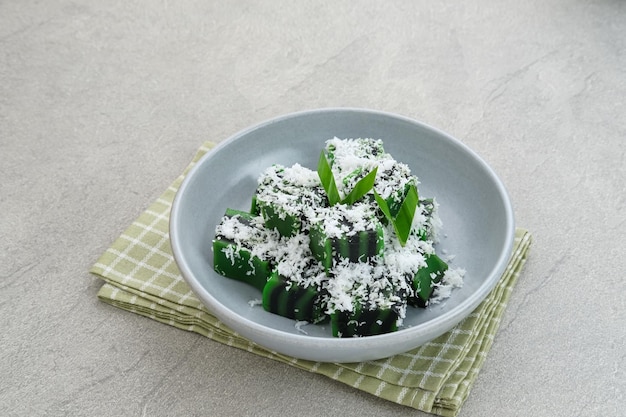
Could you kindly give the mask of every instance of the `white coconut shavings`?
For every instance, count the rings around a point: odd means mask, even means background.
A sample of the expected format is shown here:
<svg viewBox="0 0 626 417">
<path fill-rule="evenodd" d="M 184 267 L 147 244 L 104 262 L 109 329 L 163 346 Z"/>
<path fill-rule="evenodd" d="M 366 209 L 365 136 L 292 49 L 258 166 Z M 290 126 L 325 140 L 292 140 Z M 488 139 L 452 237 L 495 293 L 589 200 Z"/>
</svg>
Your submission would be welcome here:
<svg viewBox="0 0 626 417">
<path fill-rule="evenodd" d="M 389 256 L 386 254 L 397 254 L 398 258 L 409 257 L 414 254 L 427 255 L 435 252 L 434 245 L 434 241 L 430 239 L 425 240 L 421 238 L 418 231 L 425 226 L 422 222 L 418 223 L 414 222 L 412 231 L 403 247 L 397 238 L 392 225 L 388 224 L 384 227 L 384 235 L 385 239 L 384 243 L 386 256 Z"/>
<path fill-rule="evenodd" d="M 222 251 L 226 257 L 231 263 L 231 265 L 235 265 L 235 254 L 238 253 L 232 245 L 228 245 L 222 249 Z"/>
<path fill-rule="evenodd" d="M 262 238 L 263 230 L 263 220 L 260 216 L 254 217 L 250 221 L 242 219 L 239 214 L 232 216 L 225 216 L 218 225 L 216 229 L 216 234 L 230 240 L 244 242 L 252 241 L 252 243 L 257 243 L 255 240 Z"/>
<path fill-rule="evenodd" d="M 328 302 L 328 314 L 337 311 L 353 312 L 357 303 L 369 309 L 394 309 L 399 315 L 401 319 L 405 317 L 406 307 L 406 294 L 411 294 L 412 290 L 406 279 L 406 275 L 388 268 L 378 257 L 367 263 L 363 262 L 354 263 L 344 260 L 334 265 L 332 274 L 325 288 L 329 295 Z"/>
<path fill-rule="evenodd" d="M 384 262 L 389 270 L 401 275 L 405 276 L 409 275 L 414 276 L 420 268 L 426 267 L 425 255 L 424 257 L 425 252 L 413 250 L 415 248 L 404 246 L 406 247 L 394 248 L 390 248 L 389 250 L 385 250 L 384 255 Z"/>
<path fill-rule="evenodd" d="M 274 165 L 266 169 L 259 178 L 256 196 L 258 203 L 262 204 L 271 205 L 280 209 L 279 216 L 284 219 L 287 214 L 292 215 L 299 216 L 306 207 L 322 205 L 325 198 L 323 192 L 317 172 L 313 171 L 298 164 L 288 168 L 281 165 Z"/>
<path fill-rule="evenodd" d="M 307 325 L 310 324 L 309 322 L 305 321 L 296 320 L 295 325 L 295 327 L 297 331 L 306 335 L 308 335 L 308 334 L 302 327 Z"/>
<path fill-rule="evenodd" d="M 369 291 L 370 287 L 379 279 L 386 279 L 383 268 L 374 264 L 362 262 L 353 263 L 346 260 L 334 265 L 332 279 L 330 279 L 326 288 L 330 296 L 328 310 L 329 314 L 335 311 L 345 311 L 352 312 L 355 306 L 355 301 L 376 303 L 377 291 Z"/>
<path fill-rule="evenodd" d="M 405 188 L 408 184 L 414 184 L 416 187 L 420 184 L 416 177 L 411 175 L 410 170 L 407 165 L 391 159 L 378 162 L 378 168 L 376 180 L 374 185 L 374 189 L 382 198 L 387 199 L 392 196 L 397 203 L 401 202 Z"/>
<path fill-rule="evenodd" d="M 433 209 L 432 215 L 428 218 L 429 233 L 434 243 L 438 243 L 440 240 L 440 234 L 443 227 L 443 224 L 440 218 L 439 213 L 439 205 L 435 197 L 432 199 Z"/>
<path fill-rule="evenodd" d="M 444 259 L 445 262 L 449 263 L 453 261 L 456 257 L 456 255 L 446 255 Z"/>
<path fill-rule="evenodd" d="M 292 237 L 284 239 L 275 254 L 276 264 L 276 270 L 279 275 L 297 283 L 305 289 L 311 286 L 320 287 L 327 278 L 323 266 L 313 258 L 309 245 L 310 240 L 308 235 L 300 233 Z"/>
<path fill-rule="evenodd" d="M 234 263 L 234 256 L 230 251 L 238 252 L 243 247 L 253 255 L 263 260 L 269 260 L 276 252 L 280 244 L 280 237 L 277 231 L 268 229 L 263 226 L 263 219 L 259 215 L 248 222 L 242 219 L 240 215 L 224 216 L 216 228 L 216 237 L 225 239 L 231 241 L 235 244 L 236 248 L 230 246 L 223 249 L 228 258 Z"/>
<path fill-rule="evenodd" d="M 251 308 L 262 305 L 262 300 L 260 299 L 253 299 L 248 301 L 248 304 L 250 307 Z"/>
<path fill-rule="evenodd" d="M 321 227 L 325 235 L 330 238 L 340 238 L 348 236 L 352 236 L 363 231 L 372 231 L 376 229 L 377 219 L 376 221 L 375 212 L 370 204 L 356 203 L 353 205 L 337 204 L 331 207 L 320 207 L 322 208 L 311 207 L 306 210 L 306 215 L 310 223 Z"/>
<path fill-rule="evenodd" d="M 335 137 L 326 141 L 326 148 L 332 155 L 332 159 L 339 162 L 339 164 L 347 170 L 351 169 L 355 160 L 363 160 L 366 164 L 373 160 L 382 159 L 391 159 L 390 155 L 384 152 L 383 143 L 382 139 L 356 138 L 342 139 Z"/>
<path fill-rule="evenodd" d="M 436 304 L 450 297 L 453 289 L 463 287 L 463 278 L 466 272 L 463 268 L 448 268 L 445 272 L 440 283 L 436 284 L 432 296 L 429 300 L 429 304 Z"/>
<path fill-rule="evenodd" d="M 425 229 L 427 230 L 430 229 L 430 219 L 427 215 L 426 211 L 424 206 L 420 204 L 416 208 L 413 219 L 412 224 L 412 231 L 415 231 Z"/>
<path fill-rule="evenodd" d="M 299 187 L 315 187 L 320 185 L 319 177 L 316 171 L 311 170 L 300 165 L 296 163 L 292 166 L 284 169 L 284 178 L 289 178 L 292 185 Z"/>
</svg>

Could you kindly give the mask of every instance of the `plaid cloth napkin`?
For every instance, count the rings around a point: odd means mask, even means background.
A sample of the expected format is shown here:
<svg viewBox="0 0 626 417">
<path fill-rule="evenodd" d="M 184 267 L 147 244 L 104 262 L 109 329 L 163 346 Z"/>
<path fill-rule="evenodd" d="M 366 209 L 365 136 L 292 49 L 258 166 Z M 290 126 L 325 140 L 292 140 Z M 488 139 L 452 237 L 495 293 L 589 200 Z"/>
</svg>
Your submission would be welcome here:
<svg viewBox="0 0 626 417">
<path fill-rule="evenodd" d="M 269 351 L 245 339 L 228 328 L 206 310 L 181 277 L 171 253 L 168 231 L 171 203 L 186 173 L 214 144 L 205 142 L 185 171 L 170 187 L 132 223 L 92 267 L 90 271 L 105 281 L 98 294 L 99 299 L 112 305 L 182 329 L 195 332 L 214 340 L 232 346 L 337 380 L 356 388 L 397 403 L 442 416 L 456 416 L 479 372 L 492 343 L 513 287 L 524 264 L 532 237 L 526 230 L 517 229 L 512 258 L 498 285 L 474 312 L 449 332 L 414 350 L 385 359 L 351 364 L 319 363 L 300 360 Z"/>
</svg>

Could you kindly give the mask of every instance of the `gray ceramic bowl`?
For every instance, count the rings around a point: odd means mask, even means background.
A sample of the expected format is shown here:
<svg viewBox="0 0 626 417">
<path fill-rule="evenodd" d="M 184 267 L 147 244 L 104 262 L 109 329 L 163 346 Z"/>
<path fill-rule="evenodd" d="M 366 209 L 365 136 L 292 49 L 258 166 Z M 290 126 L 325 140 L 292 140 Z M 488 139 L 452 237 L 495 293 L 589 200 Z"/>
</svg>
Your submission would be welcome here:
<svg viewBox="0 0 626 417">
<path fill-rule="evenodd" d="M 451 136 L 417 121 L 396 115 L 362 109 L 332 108 L 295 113 L 273 119 L 238 133 L 224 141 L 202 158 L 188 174 L 178 192 L 172 207 L 170 222 L 171 244 L 176 261 L 185 280 L 210 311 L 231 328 L 247 338 L 271 350 L 302 359 L 331 362 L 352 362 L 382 358 L 410 350 L 431 340 L 449 330 L 472 312 L 496 284 L 504 270 L 511 253 L 514 237 L 513 210 L 504 186 L 490 167 L 472 151 Z M 290 167 L 295 162 L 315 170 L 324 141 L 335 136 L 342 138 L 370 137 L 383 139 L 385 150 L 398 160 L 407 164 L 420 179 L 419 192 L 422 197 L 436 197 L 440 205 L 440 216 L 443 222 L 443 236 L 438 248 L 456 256 L 452 265 L 466 269 L 464 286 L 453 291 L 452 296 L 444 302 L 425 309 L 409 308 L 403 327 L 397 332 L 369 337 L 341 339 L 331 337 L 330 326 L 308 325 L 303 328 L 307 335 L 296 329 L 294 321 L 266 312 L 259 306 L 251 306 L 249 301 L 262 298 L 259 291 L 242 283 L 223 277 L 213 271 L 212 239 L 215 227 L 227 208 L 248 210 L 258 176 L 265 168 L 276 162 Z"/>
</svg>

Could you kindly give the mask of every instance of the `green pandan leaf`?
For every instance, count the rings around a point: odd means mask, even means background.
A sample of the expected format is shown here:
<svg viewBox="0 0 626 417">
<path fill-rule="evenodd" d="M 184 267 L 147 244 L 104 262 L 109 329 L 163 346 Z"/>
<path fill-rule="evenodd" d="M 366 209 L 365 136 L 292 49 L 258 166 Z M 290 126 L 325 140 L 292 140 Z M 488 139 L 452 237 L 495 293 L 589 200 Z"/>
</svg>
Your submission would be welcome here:
<svg viewBox="0 0 626 417">
<path fill-rule="evenodd" d="M 414 216 L 419 199 L 416 185 L 412 184 L 409 188 L 398 213 L 393 217 L 386 200 L 375 192 L 375 198 L 381 210 L 387 219 L 392 223 L 395 232 L 402 246 L 404 246 L 409 237 Z"/>
<path fill-rule="evenodd" d="M 340 203 L 352 205 L 353 204 L 364 196 L 373 188 L 376 177 L 378 167 L 374 167 L 374 169 L 364 177 L 357 182 L 355 186 L 352 190 Z"/>
<path fill-rule="evenodd" d="M 321 182 L 323 187 L 326 192 L 330 205 L 332 206 L 340 202 L 340 197 L 331 168 L 330 164 L 327 159 L 325 152 L 322 150 L 318 164 L 317 171 Z"/>
<path fill-rule="evenodd" d="M 341 199 L 331 167 L 324 151 L 322 150 L 318 164 L 317 172 L 322 185 L 326 192 L 330 206 L 340 203 L 350 205 L 355 203 L 369 192 L 373 188 L 377 172 L 377 167 L 356 183 L 355 187 L 352 190 L 344 199 Z"/>
<path fill-rule="evenodd" d="M 394 227 L 403 246 L 406 242 L 410 233 L 413 220 L 417 205 L 419 200 L 416 186 L 413 183 L 409 188 L 401 207 L 395 218 Z"/>
<path fill-rule="evenodd" d="M 375 199 L 384 215 L 388 220 L 390 222 L 393 224 L 394 220 L 386 200 L 384 199 L 374 190 Z"/>
</svg>

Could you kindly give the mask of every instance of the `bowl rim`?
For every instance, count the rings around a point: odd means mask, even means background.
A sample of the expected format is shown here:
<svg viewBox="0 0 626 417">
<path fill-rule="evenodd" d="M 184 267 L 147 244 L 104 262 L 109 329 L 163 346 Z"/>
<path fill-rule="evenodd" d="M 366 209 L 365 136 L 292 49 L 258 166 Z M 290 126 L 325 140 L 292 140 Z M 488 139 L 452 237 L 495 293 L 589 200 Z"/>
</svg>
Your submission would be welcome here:
<svg viewBox="0 0 626 417">
<path fill-rule="evenodd" d="M 512 253 L 515 235 L 515 221 L 512 203 L 505 186 L 492 168 L 474 151 L 459 140 L 443 131 L 430 125 L 412 118 L 388 112 L 357 107 L 326 107 L 292 112 L 265 120 L 240 130 L 217 144 L 213 149 L 201 157 L 185 176 L 173 200 L 169 221 L 170 242 L 174 259 L 184 279 L 208 310 L 223 322 L 245 337 L 252 335 L 281 339 L 291 345 L 317 349 L 330 347 L 350 352 L 359 347 L 368 348 L 382 347 L 390 342 L 403 344 L 426 333 L 431 340 L 451 329 L 476 308 L 496 285 L 503 273 Z M 186 260 L 186 255 L 182 252 L 179 244 L 182 240 L 178 226 L 180 219 L 181 206 L 189 185 L 203 165 L 218 155 L 220 149 L 257 130 L 286 120 L 321 113 L 355 113 L 390 118 L 416 125 L 449 141 L 472 157 L 491 178 L 504 204 L 506 225 L 505 244 L 501 251 L 490 272 L 477 289 L 452 309 L 416 326 L 401 329 L 395 332 L 358 338 L 346 338 L 324 337 L 295 333 L 289 333 L 257 323 L 234 313 L 199 283 Z"/>
</svg>

